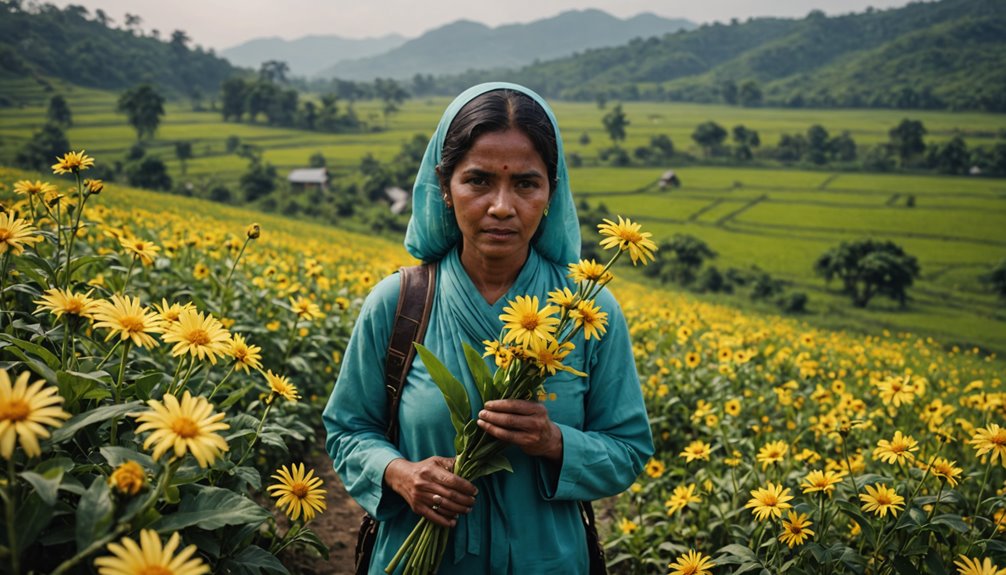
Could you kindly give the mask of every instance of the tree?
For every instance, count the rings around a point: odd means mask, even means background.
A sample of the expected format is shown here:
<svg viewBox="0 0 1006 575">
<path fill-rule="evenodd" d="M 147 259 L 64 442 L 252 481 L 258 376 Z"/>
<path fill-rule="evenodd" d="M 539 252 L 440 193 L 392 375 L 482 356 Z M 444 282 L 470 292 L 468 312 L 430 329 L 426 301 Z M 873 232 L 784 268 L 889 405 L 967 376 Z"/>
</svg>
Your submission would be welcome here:
<svg viewBox="0 0 1006 575">
<path fill-rule="evenodd" d="M 615 146 L 626 137 L 626 127 L 631 124 L 622 108 L 622 104 L 618 103 L 602 117 L 603 126 Z"/>
<path fill-rule="evenodd" d="M 738 101 L 738 88 L 736 83 L 731 80 L 726 80 L 721 86 L 721 95 L 724 102 L 728 105 L 736 105 Z"/>
<path fill-rule="evenodd" d="M 55 157 L 66 153 L 70 148 L 70 144 L 62 128 L 55 124 L 47 123 L 26 142 L 25 146 L 16 154 L 15 163 L 19 166 L 27 169 L 43 171 L 48 170 L 52 164 Z"/>
<path fill-rule="evenodd" d="M 171 35 L 169 45 L 176 54 L 181 55 L 188 51 L 188 44 L 191 40 L 187 33 L 181 30 L 174 30 Z"/>
<path fill-rule="evenodd" d="M 745 107 L 754 107 L 759 106 L 762 102 L 762 92 L 757 82 L 753 80 L 749 80 L 741 84 L 738 95 L 738 100 L 741 105 Z"/>
<path fill-rule="evenodd" d="M 158 128 L 161 118 L 165 114 L 164 107 L 164 99 L 150 84 L 142 84 L 125 92 L 120 97 L 118 103 L 118 110 L 127 114 L 128 120 L 137 132 L 137 139 L 141 141 L 145 137 L 152 137 Z"/>
<path fill-rule="evenodd" d="M 923 138 L 927 133 L 926 129 L 921 121 L 913 120 L 905 118 L 896 127 L 889 130 L 889 134 L 890 142 L 900 160 L 901 167 L 905 167 L 913 157 L 925 151 L 925 144 Z"/>
<path fill-rule="evenodd" d="M 760 138 L 758 132 L 747 128 L 743 125 L 737 125 L 732 130 L 732 138 L 735 144 L 735 156 L 740 160 L 750 160 L 753 156 L 752 148 L 760 146 Z"/>
<path fill-rule="evenodd" d="M 965 141 L 960 136 L 957 136 L 941 146 L 933 146 L 935 153 L 935 166 L 940 171 L 944 173 L 958 175 L 967 173 L 970 166 L 970 155 Z"/>
<path fill-rule="evenodd" d="M 244 194 L 246 201 L 253 202 L 268 195 L 276 189 L 276 184 L 277 172 L 275 166 L 263 161 L 257 157 L 253 157 L 246 172 L 240 177 L 240 186 Z"/>
<path fill-rule="evenodd" d="M 382 112 L 386 128 L 390 115 L 397 112 L 402 102 L 408 97 L 408 93 L 393 79 L 387 79 L 377 78 L 374 82 L 375 91 L 382 102 Z"/>
<path fill-rule="evenodd" d="M 650 138 L 650 148 L 654 151 L 655 155 L 658 159 L 667 160 L 671 159 L 674 154 L 674 144 L 670 137 L 664 134 L 659 134 Z"/>
<path fill-rule="evenodd" d="M 289 66 L 285 61 L 270 60 L 262 63 L 259 72 L 259 76 L 262 81 L 273 83 L 286 83 L 289 70 Z"/>
<path fill-rule="evenodd" d="M 51 97 L 49 103 L 47 111 L 47 118 L 49 122 L 65 128 L 72 126 L 72 114 L 66 99 L 61 95 L 58 94 Z"/>
<path fill-rule="evenodd" d="M 844 242 L 822 254 L 814 264 L 815 272 L 829 282 L 836 277 L 842 281 L 842 292 L 851 297 L 854 306 L 864 308 L 875 295 L 882 295 L 899 302 L 903 308 L 907 300 L 906 290 L 919 275 L 920 269 L 916 258 L 904 252 L 902 248 L 893 242 L 866 239 L 848 242 Z"/>
<path fill-rule="evenodd" d="M 843 131 L 841 135 L 832 138 L 828 145 L 832 159 L 841 162 L 853 162 L 857 157 L 857 149 L 856 144 L 849 131 Z"/>
<path fill-rule="evenodd" d="M 708 158 L 721 146 L 727 135 L 727 131 L 720 125 L 712 121 L 708 121 L 699 124 L 693 132 L 692 138 L 696 143 L 702 147 L 704 155 Z"/>
<path fill-rule="evenodd" d="M 221 86 L 221 110 L 223 118 L 225 122 L 231 119 L 239 122 L 245 112 L 248 87 L 246 82 L 242 78 L 236 77 L 232 77 L 223 82 Z"/>
<path fill-rule="evenodd" d="M 647 266 L 643 271 L 646 275 L 659 277 L 662 282 L 674 282 L 684 285 L 689 285 L 695 280 L 698 271 L 706 260 L 715 258 L 717 254 L 703 241 L 697 237 L 686 234 L 675 234 L 669 241 L 662 242 L 659 248 L 662 257 L 651 266 Z"/>
<path fill-rule="evenodd" d="M 806 137 L 807 146 L 805 152 L 805 158 L 812 163 L 819 165 L 827 163 L 829 155 L 829 135 L 826 129 L 822 125 L 815 124 L 808 129 Z"/>
<path fill-rule="evenodd" d="M 179 141 L 175 143 L 175 153 L 180 162 L 181 172 L 184 177 L 187 171 L 187 160 L 193 157 L 192 144 L 190 141 Z"/>
<path fill-rule="evenodd" d="M 981 276 L 980 280 L 989 286 L 992 291 L 1001 299 L 1006 301 L 1006 257 L 987 273 Z"/>
<path fill-rule="evenodd" d="M 165 163 L 157 156 L 146 155 L 141 158 L 129 164 L 126 169 L 127 179 L 132 186 L 158 190 L 170 190 L 172 186 L 172 181 L 168 173 Z"/>
</svg>

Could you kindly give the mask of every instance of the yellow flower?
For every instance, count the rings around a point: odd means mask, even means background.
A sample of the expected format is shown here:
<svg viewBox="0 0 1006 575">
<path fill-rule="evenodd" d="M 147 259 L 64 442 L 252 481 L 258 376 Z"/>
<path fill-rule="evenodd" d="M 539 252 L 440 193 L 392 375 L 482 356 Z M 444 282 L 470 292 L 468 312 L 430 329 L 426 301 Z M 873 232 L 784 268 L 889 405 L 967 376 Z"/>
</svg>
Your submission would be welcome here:
<svg viewBox="0 0 1006 575">
<path fill-rule="evenodd" d="M 675 561 L 667 566 L 672 570 L 669 575 L 711 575 L 711 569 L 716 566 L 710 557 L 704 555 L 700 552 L 691 550 L 677 557 Z"/>
<path fill-rule="evenodd" d="M 763 521 L 769 517 L 780 518 L 784 509 L 788 509 L 793 506 L 787 502 L 793 499 L 789 489 L 780 484 L 775 484 L 770 481 L 765 488 L 754 489 L 750 492 L 752 497 L 744 508 L 751 508 L 757 519 Z"/>
<path fill-rule="evenodd" d="M 173 533 L 165 546 L 155 530 L 143 529 L 140 533 L 140 545 L 127 536 L 118 543 L 109 543 L 107 549 L 113 556 L 98 557 L 94 563 L 100 575 L 202 575 L 210 573 L 210 568 L 204 564 L 201 558 L 192 556 L 198 551 L 196 545 L 190 545 L 175 556 L 175 552 L 180 542 L 180 536 L 178 532 Z"/>
<path fill-rule="evenodd" d="M 932 463 L 928 464 L 928 468 L 931 473 L 938 478 L 947 482 L 952 487 L 957 486 L 959 478 L 964 469 L 956 467 L 956 461 L 950 461 L 942 457 L 938 457 Z"/>
<path fill-rule="evenodd" d="M 127 252 L 140 259 L 141 263 L 148 266 L 152 265 L 160 248 L 150 241 L 141 239 L 120 238 L 120 243 Z"/>
<path fill-rule="evenodd" d="M 997 565 L 993 564 L 991 559 L 987 557 L 983 559 L 975 558 L 973 559 L 961 554 L 960 559 L 954 562 L 958 569 L 958 575 L 1006 575 L 1006 569 L 999 569 Z"/>
<path fill-rule="evenodd" d="M 807 528 L 814 523 L 808 520 L 808 515 L 803 513 L 798 514 L 792 510 L 787 512 L 788 519 L 782 521 L 783 529 L 783 533 L 779 535 L 779 541 L 787 544 L 791 549 L 796 545 L 800 545 L 810 536 L 815 535 L 814 531 Z"/>
<path fill-rule="evenodd" d="M 303 297 L 293 298 L 291 296 L 290 301 L 291 308 L 297 315 L 299 319 L 304 319 L 310 321 L 324 317 L 318 305 L 309 299 Z"/>
<path fill-rule="evenodd" d="M 884 439 L 879 440 L 876 448 L 873 452 L 874 459 L 878 459 L 890 464 L 896 464 L 904 462 L 910 463 L 914 460 L 914 456 L 913 452 L 919 449 L 917 442 L 910 436 L 903 435 L 899 429 L 895 433 L 893 439 L 889 441 Z"/>
<path fill-rule="evenodd" d="M 195 309 L 195 307 L 190 301 L 184 304 L 174 303 L 169 304 L 165 298 L 163 298 L 160 304 L 155 303 L 154 307 L 165 325 L 169 325 L 178 322 L 181 312 L 190 309 Z"/>
<path fill-rule="evenodd" d="M 613 278 L 613 274 L 609 271 L 605 271 L 605 266 L 592 259 L 590 260 L 580 260 L 579 262 L 568 264 L 569 273 L 568 276 L 578 283 L 588 281 L 596 281 L 603 284 L 610 282 Z"/>
<path fill-rule="evenodd" d="M 85 149 L 78 152 L 68 152 L 62 157 L 57 156 L 57 163 L 51 166 L 54 174 L 72 173 L 76 174 L 93 166 L 95 160 L 85 154 Z"/>
<path fill-rule="evenodd" d="M 646 473 L 652 478 L 658 478 L 662 476 L 665 470 L 665 465 L 660 461 L 656 459 L 652 459 L 646 464 L 645 469 Z"/>
<path fill-rule="evenodd" d="M 762 462 L 762 469 L 764 470 L 770 465 L 774 463 L 783 461 L 788 450 L 788 446 L 784 441 L 780 440 L 779 441 L 769 442 L 760 449 L 756 457 L 757 461 Z"/>
<path fill-rule="evenodd" d="M 201 262 L 197 262 L 193 268 L 192 274 L 194 279 L 201 280 L 209 277 L 210 273 L 210 269 L 205 263 Z"/>
<path fill-rule="evenodd" d="M 30 372 L 26 371 L 19 375 L 13 385 L 6 369 L 0 369 L 0 455 L 9 460 L 13 457 L 15 442 L 19 443 L 27 456 L 34 457 L 41 455 L 39 440 L 50 437 L 50 431 L 44 427 L 59 428 L 63 421 L 71 416 L 59 407 L 63 400 L 55 386 L 45 387 L 45 380 L 39 380 L 28 386 Z"/>
<path fill-rule="evenodd" d="M 577 304 L 577 308 L 570 311 L 570 317 L 574 320 L 574 324 L 578 327 L 583 327 L 584 335 L 586 340 L 597 339 L 606 332 L 607 312 L 601 312 L 599 307 L 595 306 L 593 301 L 582 301 Z"/>
<path fill-rule="evenodd" d="M 700 354 L 696 352 L 690 352 L 686 354 L 685 361 L 686 366 L 693 369 L 698 366 L 701 360 Z"/>
<path fill-rule="evenodd" d="M 618 527 L 623 534 L 632 534 L 638 529 L 638 525 L 634 522 L 628 519 L 623 517 L 618 521 Z"/>
<path fill-rule="evenodd" d="M 896 408 L 903 404 L 908 404 L 914 401 L 918 388 L 911 381 L 911 375 L 904 376 L 896 376 L 885 379 L 877 384 L 880 394 L 881 399 L 887 404 L 891 405 Z"/>
<path fill-rule="evenodd" d="M 257 223 L 251 223 L 246 229 L 246 237 L 250 239 L 259 239 L 261 232 L 261 226 Z"/>
<path fill-rule="evenodd" d="M 180 458 L 190 451 L 201 467 L 205 468 L 212 464 L 221 453 L 229 449 L 226 440 L 215 432 L 229 429 L 229 424 L 221 422 L 227 415 L 223 413 L 212 414 L 213 406 L 203 397 L 193 397 L 186 390 L 180 403 L 174 395 L 165 394 L 162 400 L 148 400 L 150 410 L 133 415 L 141 425 L 136 429 L 137 434 L 149 431 L 154 431 L 145 441 L 143 447 L 148 450 L 154 444 L 153 459 L 159 459 L 168 449 L 173 449 L 174 456 Z"/>
<path fill-rule="evenodd" d="M 542 373 L 547 371 L 550 375 L 554 375 L 557 370 L 565 371 L 585 378 L 587 374 L 565 365 L 561 363 L 569 353 L 576 347 L 570 342 L 560 343 L 555 340 L 538 340 L 532 343 L 532 347 L 528 352 L 528 356 L 534 359 L 539 364 Z M 497 366 L 501 362 L 497 359 Z"/>
<path fill-rule="evenodd" d="M 18 255 L 22 253 L 26 244 L 30 245 L 44 240 L 37 232 L 36 228 L 28 224 L 24 219 L 16 218 L 10 213 L 0 213 L 0 256 L 9 250 L 14 255 Z"/>
<path fill-rule="evenodd" d="M 994 464 L 997 458 L 1000 458 L 1002 465 L 1006 468 L 1006 428 L 1001 428 L 997 423 L 992 423 L 985 427 L 977 430 L 971 440 L 967 441 L 976 449 L 976 455 L 980 458 L 990 453 L 990 463 Z"/>
<path fill-rule="evenodd" d="M 506 368 L 513 358 L 513 354 L 509 347 L 503 345 L 497 341 L 484 340 L 485 350 L 483 357 L 494 356 L 495 364 L 499 367 Z"/>
<path fill-rule="evenodd" d="M 146 482 L 146 473 L 142 466 L 136 462 L 131 460 L 127 460 L 116 468 L 110 476 L 108 481 L 109 485 L 113 487 L 123 494 L 134 495 L 138 493 L 144 486 Z"/>
<path fill-rule="evenodd" d="M 322 487 L 323 483 L 321 479 L 314 476 L 314 471 L 310 469 L 305 476 L 304 464 L 292 464 L 289 470 L 284 464 L 272 477 L 280 482 L 266 487 L 273 497 L 278 497 L 276 505 L 288 515 L 291 520 L 296 520 L 303 514 L 305 523 L 312 520 L 317 513 L 326 510 L 325 491 Z"/>
<path fill-rule="evenodd" d="M 801 487 L 804 494 L 816 492 L 821 492 L 830 496 L 835 491 L 835 486 L 841 482 L 845 474 L 845 471 L 832 471 L 812 470 L 804 479 L 804 483 Z"/>
<path fill-rule="evenodd" d="M 676 486 L 673 491 L 671 496 L 664 504 L 668 509 L 666 514 L 671 515 L 684 508 L 690 503 L 701 503 L 701 498 L 695 494 L 696 485 L 693 483 L 686 486 Z"/>
<path fill-rule="evenodd" d="M 640 232 L 640 225 L 618 215 L 618 224 L 605 218 L 603 223 L 598 225 L 599 232 L 604 238 L 599 244 L 606 250 L 617 246 L 622 251 L 628 250 L 633 265 L 640 261 L 645 265 L 648 258 L 651 262 L 654 258 L 653 252 L 657 250 L 657 245 L 649 238 L 653 235 L 648 232 Z"/>
<path fill-rule="evenodd" d="M 868 494 L 859 494 L 859 498 L 864 502 L 861 508 L 865 511 L 872 512 L 883 518 L 889 510 L 892 516 L 896 516 L 898 511 L 900 511 L 904 504 L 904 498 L 897 494 L 895 490 L 890 488 L 883 484 L 877 484 L 876 487 L 869 485 L 864 486 Z"/>
<path fill-rule="evenodd" d="M 554 335 L 559 319 L 553 316 L 560 309 L 555 306 L 546 306 L 539 310 L 539 302 L 537 296 L 517 296 L 515 300 L 507 303 L 511 304 L 503 309 L 504 313 L 498 317 L 504 324 L 505 333 L 502 343 L 515 342 L 522 347 L 530 349 L 535 341 L 554 339 Z"/>
<path fill-rule="evenodd" d="M 686 463 L 690 463 L 694 460 L 699 459 L 708 461 L 711 453 L 711 446 L 701 440 L 695 440 L 688 445 L 678 456 L 686 458 Z"/>
<path fill-rule="evenodd" d="M 279 396 L 284 398 L 291 402 L 299 399 L 298 391 L 295 386 L 291 383 L 287 377 L 275 374 L 270 369 L 264 373 L 273 396 Z"/>
<path fill-rule="evenodd" d="M 45 291 L 42 298 L 33 302 L 37 304 L 36 312 L 47 311 L 55 315 L 58 320 L 63 314 L 86 318 L 93 318 L 93 314 L 99 307 L 99 301 L 90 298 L 91 290 L 84 294 L 75 293 L 69 290 L 62 290 L 58 288 L 52 288 Z"/>
<path fill-rule="evenodd" d="M 162 321 L 157 314 L 141 306 L 138 298 L 113 294 L 109 301 L 101 300 L 99 306 L 93 313 L 96 328 L 103 328 L 111 330 L 105 339 L 107 341 L 118 335 L 121 340 L 131 340 L 133 344 L 146 348 L 153 348 L 158 344 L 150 334 L 155 333 L 161 333 L 163 329 Z"/>
<path fill-rule="evenodd" d="M 567 286 L 562 288 L 549 292 L 547 302 L 552 303 L 560 307 L 567 309 L 573 309 L 577 303 L 578 294 L 571 292 Z"/>
<path fill-rule="evenodd" d="M 208 359 L 215 366 L 218 356 L 227 355 L 230 344 L 230 336 L 219 321 L 211 315 L 206 315 L 193 308 L 182 310 L 179 314 L 177 322 L 170 323 L 165 329 L 161 339 L 166 343 L 174 343 L 171 354 L 175 357 L 186 354 L 201 360 Z"/>
<path fill-rule="evenodd" d="M 104 187 L 104 182 L 99 179 L 85 179 L 83 182 L 83 186 L 87 193 L 94 195 L 99 194 L 103 191 Z"/>
<path fill-rule="evenodd" d="M 741 410 L 741 404 L 740 400 L 735 398 L 727 401 L 724 405 L 724 412 L 730 416 L 735 417 L 739 415 Z"/>
<path fill-rule="evenodd" d="M 236 333 L 231 335 L 228 352 L 230 356 L 235 359 L 235 369 L 249 373 L 250 369 L 261 370 L 261 346 L 249 345 L 241 335 Z"/>
<path fill-rule="evenodd" d="M 52 184 L 38 180 L 33 182 L 29 180 L 21 180 L 14 183 L 13 187 L 16 194 L 20 195 L 31 196 L 44 195 L 51 192 L 56 192 L 57 188 Z"/>
</svg>

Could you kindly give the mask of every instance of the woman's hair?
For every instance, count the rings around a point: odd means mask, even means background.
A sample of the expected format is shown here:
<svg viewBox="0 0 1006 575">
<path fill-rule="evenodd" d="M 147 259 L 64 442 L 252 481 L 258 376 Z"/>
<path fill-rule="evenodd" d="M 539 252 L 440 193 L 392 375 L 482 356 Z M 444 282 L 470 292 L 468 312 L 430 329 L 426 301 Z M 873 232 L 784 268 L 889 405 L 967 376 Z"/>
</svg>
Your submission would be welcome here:
<svg viewBox="0 0 1006 575">
<path fill-rule="evenodd" d="M 550 194 L 555 189 L 558 163 L 557 138 L 551 120 L 541 105 L 528 95 L 514 90 L 501 89 L 482 93 L 464 105 L 454 118 L 446 134 L 442 149 L 441 160 L 438 166 L 438 175 L 442 189 L 446 190 L 456 166 L 470 149 L 477 138 L 484 134 L 504 131 L 511 128 L 519 130 L 528 136 L 547 168 Z"/>
</svg>

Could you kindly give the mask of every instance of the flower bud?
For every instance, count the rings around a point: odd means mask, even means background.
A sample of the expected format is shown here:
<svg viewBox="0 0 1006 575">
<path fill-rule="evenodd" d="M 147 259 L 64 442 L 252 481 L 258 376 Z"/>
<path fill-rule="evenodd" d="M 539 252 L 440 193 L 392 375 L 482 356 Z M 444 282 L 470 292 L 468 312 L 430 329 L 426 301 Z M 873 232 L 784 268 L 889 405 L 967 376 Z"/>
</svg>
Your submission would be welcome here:
<svg viewBox="0 0 1006 575">
<path fill-rule="evenodd" d="M 246 230 L 246 234 L 249 239 L 259 239 L 261 231 L 259 223 L 253 223 L 248 226 Z"/>
<path fill-rule="evenodd" d="M 83 183 L 84 187 L 89 194 L 99 194 L 103 191 L 104 185 L 103 181 L 99 179 L 85 179 Z"/>
<path fill-rule="evenodd" d="M 109 485 L 118 490 L 121 494 L 135 495 L 143 488 L 146 482 L 146 474 L 144 469 L 136 462 L 131 460 L 127 460 L 116 468 L 109 478 Z"/>
</svg>

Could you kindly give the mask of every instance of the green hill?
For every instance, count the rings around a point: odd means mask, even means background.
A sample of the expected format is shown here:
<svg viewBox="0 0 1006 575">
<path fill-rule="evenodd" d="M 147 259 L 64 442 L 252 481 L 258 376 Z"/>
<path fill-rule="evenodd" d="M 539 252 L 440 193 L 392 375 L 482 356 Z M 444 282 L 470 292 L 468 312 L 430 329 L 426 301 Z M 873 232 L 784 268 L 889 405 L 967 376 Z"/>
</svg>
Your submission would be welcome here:
<svg viewBox="0 0 1006 575">
<path fill-rule="evenodd" d="M 165 41 L 149 35 L 145 36 L 137 29 L 117 28 L 103 11 L 97 9 L 93 16 L 84 7 L 71 5 L 61 9 L 50 4 L 32 5 L 23 8 L 17 3 L 2 3 L 0 7 L 0 81 L 33 76 L 41 83 L 46 83 L 45 77 L 58 78 L 80 86 L 119 90 L 145 82 L 156 84 L 165 92 L 176 96 L 193 97 L 208 97 L 216 94 L 222 81 L 240 71 L 225 60 L 200 47 L 190 48 L 188 36 L 182 31 L 173 31 Z M 21 105 L 25 103 L 5 98 L 1 105 Z"/>
<path fill-rule="evenodd" d="M 918 2 L 896 9 L 828 17 L 816 11 L 799 20 L 767 18 L 703 26 L 694 31 L 669 34 L 616 47 L 591 50 L 581 54 L 524 67 L 504 74 L 507 79 L 528 84 L 551 97 L 586 100 L 604 97 L 631 100 L 643 99 L 706 102 L 723 102 L 725 85 L 755 87 L 759 97 L 748 98 L 748 105 L 845 107 L 944 108 L 1006 112 L 1006 15 L 1001 0 L 944 0 L 937 2 Z M 497 73 L 474 72 L 442 80 L 449 93 L 474 81 L 501 75 Z"/>
</svg>

